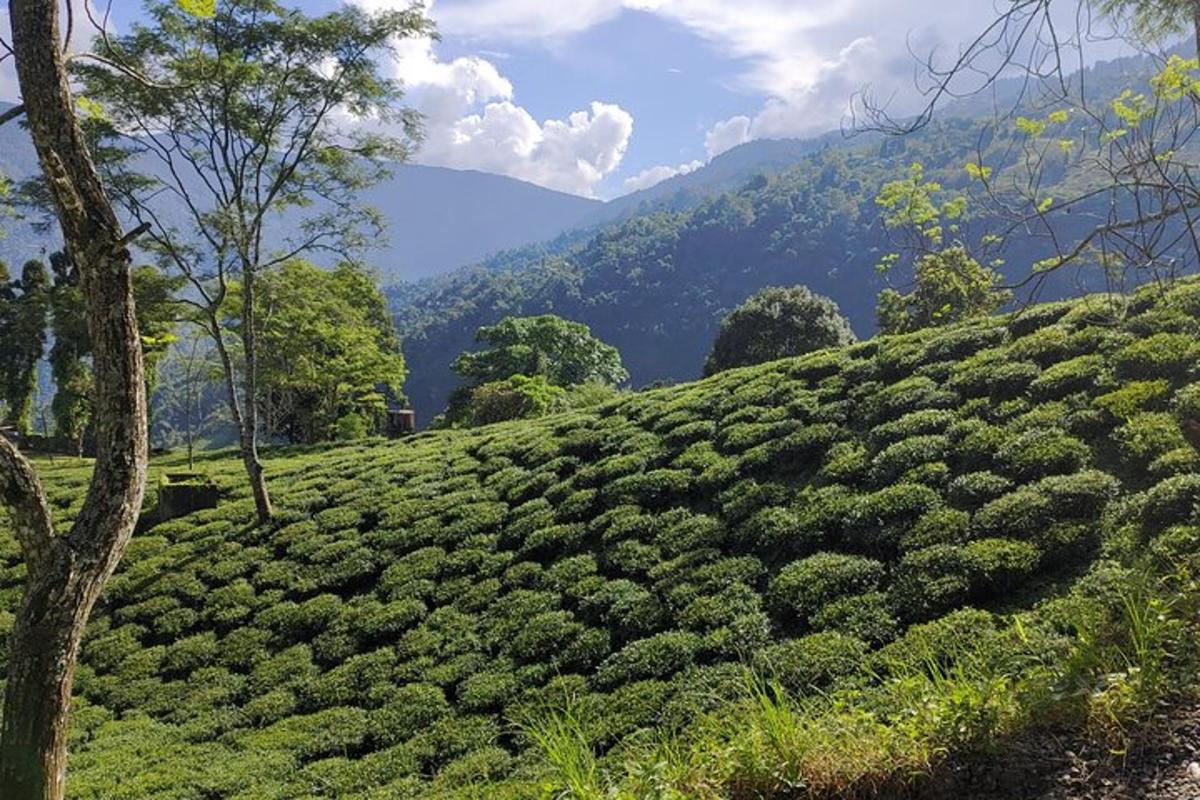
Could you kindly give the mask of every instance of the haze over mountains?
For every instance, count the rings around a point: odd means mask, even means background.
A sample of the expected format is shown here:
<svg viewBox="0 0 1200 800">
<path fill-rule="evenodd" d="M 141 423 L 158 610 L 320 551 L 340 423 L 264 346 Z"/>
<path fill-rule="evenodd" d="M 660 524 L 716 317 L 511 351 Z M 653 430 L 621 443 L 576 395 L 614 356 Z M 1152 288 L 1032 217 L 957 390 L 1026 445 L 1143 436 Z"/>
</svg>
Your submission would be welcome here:
<svg viewBox="0 0 1200 800">
<path fill-rule="evenodd" d="M 410 164 L 397 167 L 390 179 L 366 192 L 363 199 L 381 211 L 387 222 L 386 243 L 367 257 L 385 283 L 430 277 L 482 259 L 493 253 L 555 236 L 578 225 L 604 205 L 599 201 L 559 192 L 499 175 Z M 12 179 L 24 178 L 36 168 L 35 157 L 26 131 L 15 124 L 0 127 L 0 173 Z M 23 221 L 9 221 L 6 237 L 0 245 L 0 257 L 15 263 L 43 254 L 49 241 L 57 242 L 57 232 L 40 233 Z M 0 112 L 11 106 L 0 103 Z M 286 217 L 279 228 L 287 227 Z"/>
<path fill-rule="evenodd" d="M 738 180 L 753 168 L 774 171 L 787 167 L 815 145 L 804 140 L 758 141 L 720 155 L 703 169 L 606 202 L 559 192 L 502 175 L 413 164 L 398 165 L 390 179 L 364 193 L 364 200 L 382 211 L 387 227 L 383 245 L 368 254 L 368 261 L 378 271 L 384 284 L 421 280 L 449 272 L 458 267 L 473 264 L 503 251 L 555 238 L 566 231 L 591 228 L 631 216 L 651 206 L 685 206 L 710 193 L 735 188 Z M 57 232 L 38 232 L 28 221 L 14 220 L 5 226 L 7 234 L 0 245 L 0 257 L 13 264 L 42 255 L 57 244 Z M 0 173 L 15 181 L 29 175 L 37 168 L 34 153 L 25 130 L 16 124 L 0 127 Z M 12 106 L 0 102 L 0 112 Z M 280 228 L 287 228 L 286 217 Z"/>
</svg>

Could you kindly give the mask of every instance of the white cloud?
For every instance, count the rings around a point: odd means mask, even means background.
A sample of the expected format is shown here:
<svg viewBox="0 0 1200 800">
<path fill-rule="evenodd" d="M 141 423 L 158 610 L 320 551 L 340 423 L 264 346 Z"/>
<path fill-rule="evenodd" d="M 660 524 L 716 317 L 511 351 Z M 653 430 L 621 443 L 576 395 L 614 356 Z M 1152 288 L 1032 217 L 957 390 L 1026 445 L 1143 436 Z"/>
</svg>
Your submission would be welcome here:
<svg viewBox="0 0 1200 800">
<path fill-rule="evenodd" d="M 752 121 L 748 116 L 739 115 L 716 123 L 707 133 L 705 139 L 705 147 L 708 158 L 711 159 L 724 152 L 734 147 L 749 141 Z"/>
<path fill-rule="evenodd" d="M 491 39 L 503 38 L 532 39 L 565 36 L 581 32 L 617 16 L 625 5 L 619 0 L 500 0 L 461 0 L 439 3 L 438 22 L 441 29 L 448 32 Z"/>
<path fill-rule="evenodd" d="M 611 19 L 627 9 L 652 14 L 686 28 L 738 66 L 727 85 L 764 98 L 755 112 L 720 121 L 707 133 L 706 150 L 710 158 L 739 143 L 756 138 L 812 135 L 838 127 L 852 95 L 865 86 L 873 86 L 881 97 L 893 97 L 893 107 L 899 114 L 918 107 L 923 99 L 913 83 L 915 62 L 908 47 L 921 56 L 936 50 L 944 57 L 953 57 L 962 43 L 978 35 L 988 20 L 995 17 L 997 0 L 964 0 L 934 4 L 926 0 L 633 0 L 440 0 L 442 28 L 449 33 L 486 40 L 496 37 L 542 43 L 573 34 Z M 1054 4 L 1064 26 L 1058 32 L 1074 31 L 1075 3 Z"/>
<path fill-rule="evenodd" d="M 84 7 L 86 0 L 70 0 L 74 10 L 75 25 L 72 29 L 69 51 L 76 52 L 89 49 L 96 34 L 94 27 L 88 22 Z M 0 64 L 0 102 L 16 102 L 21 98 L 13 60 L 10 56 Z M 11 44 L 10 21 L 8 9 L 0 9 L 0 38 Z M 110 20 L 109 32 L 116 32 L 116 27 Z"/>
<path fill-rule="evenodd" d="M 626 151 L 633 128 L 633 117 L 618 105 L 593 100 L 586 109 L 571 112 L 563 119 L 538 120 L 516 101 L 516 90 L 491 61 L 475 55 L 440 61 L 433 40 L 425 39 L 399 42 L 393 74 L 404 81 L 407 92 L 406 101 L 423 114 L 426 138 L 414 160 L 426 164 L 499 173 L 557 190 L 591 196 L 600 182 L 618 167 Z M 594 24 L 595 18 L 587 9 L 598 10 L 600 3 L 581 3 L 576 16 L 548 15 L 564 24 L 554 26 L 562 31 L 572 27 L 571 18 L 585 26 Z M 438 5 L 436 14 L 428 0 L 425 7 L 443 26 L 447 12 L 453 18 L 453 7 Z M 377 9 L 398 5 L 392 0 L 356 0 L 364 8 Z M 480 10 L 487 14 L 489 3 L 484 3 Z"/>
<path fill-rule="evenodd" d="M 648 188 L 677 175 L 684 175 L 703 167 L 705 162 L 698 160 L 693 161 L 675 166 L 661 165 L 648 168 L 627 179 L 623 183 L 624 189 L 628 192 L 637 191 Z"/>
<path fill-rule="evenodd" d="M 596 186 L 619 165 L 625 153 L 633 126 L 632 116 L 616 105 L 592 102 L 589 110 L 572 112 L 565 120 L 549 120 L 539 123 L 522 107 L 505 100 L 486 104 L 481 113 L 470 114 L 457 119 L 429 120 L 426 143 L 417 160 L 424 163 L 504 174 L 557 190 L 584 195 L 593 195 Z"/>
</svg>

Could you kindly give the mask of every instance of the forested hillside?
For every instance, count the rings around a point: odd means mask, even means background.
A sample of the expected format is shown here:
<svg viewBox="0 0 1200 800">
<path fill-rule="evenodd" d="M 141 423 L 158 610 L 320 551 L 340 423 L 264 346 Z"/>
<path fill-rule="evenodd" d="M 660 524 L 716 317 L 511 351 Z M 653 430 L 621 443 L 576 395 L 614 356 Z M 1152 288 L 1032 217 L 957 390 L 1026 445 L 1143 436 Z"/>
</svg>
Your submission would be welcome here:
<svg viewBox="0 0 1200 800">
<path fill-rule="evenodd" d="M 1163 558 L 1195 538 L 1200 469 L 1171 412 L 1200 407 L 1197 388 L 1200 283 L 1184 282 L 1166 293 L 1146 289 L 1133 298 L 1091 297 L 730 371 L 701 382 L 630 395 L 589 411 L 337 449 L 278 451 L 268 457 L 276 519 L 260 526 L 234 454 L 212 454 L 202 463 L 223 489 L 219 508 L 159 524 L 149 512 L 88 628 L 76 685 L 69 795 L 78 798 L 533 797 L 564 779 L 545 724 L 565 708 L 586 709 L 585 746 L 621 762 L 619 742 L 644 727 L 673 732 L 742 695 L 745 663 L 802 695 L 860 681 L 916 691 L 901 667 L 988 642 L 989 656 L 1045 666 L 1077 646 L 1084 618 L 1052 603 L 1023 623 L 1019 641 L 1003 638 L 996 617 L 964 607 L 1015 612 L 1062 593 L 1094 566 L 1084 585 L 1103 586 L 1116 574 L 1113 560 L 1149 541 Z M 879 716 L 880 731 L 895 723 L 905 752 L 867 751 L 848 768 L 915 770 L 911 748 L 940 748 L 998 734 L 1011 704 L 1033 702 L 1016 692 L 1014 672 L 980 696 L 937 695 L 915 702 L 933 717 Z M 39 465 L 60 522 L 78 510 L 88 469 L 61 460 Z M 742 761 L 701 760 L 712 780 L 773 795 L 790 777 Z M 10 627 L 25 569 L 8 530 L 0 534 L 0 634 Z M 1110 665 L 1102 660 L 1072 662 L 1088 689 L 1058 702 L 1084 702 Z M 679 220 L 632 223 L 675 247 L 700 247 L 666 235 Z M 839 762 L 795 752 L 794 769 L 831 770 Z M 738 729 L 752 714 L 729 726 L 730 747 L 758 746 Z M 730 198 L 705 212 L 747 210 Z M 922 692 L 961 686 L 951 674 Z M 775 197 L 766 187 L 745 198 Z M 796 246 L 811 227 L 795 227 Z"/>
<path fill-rule="evenodd" d="M 619 220 L 595 232 L 582 230 L 539 246 L 512 251 L 429 282 L 393 287 L 390 292 L 411 373 L 405 390 L 426 421 L 441 412 L 456 381 L 449 364 L 458 353 L 473 346 L 474 331 L 507 315 L 551 313 L 587 324 L 597 336 L 619 348 L 636 386 L 696 378 L 723 316 L 763 286 L 802 284 L 835 300 L 861 337 L 874 331 L 877 293 L 890 283 L 903 286 L 909 276 L 895 273 L 885 282 L 876 269 L 884 253 L 895 247 L 880 223 L 875 198 L 885 183 L 903 177 L 913 162 L 923 163 L 927 176 L 954 192 L 970 185 L 966 163 L 985 163 L 999 172 L 1021 161 L 1025 135 L 1012 120 L 993 124 L 994 105 L 978 100 L 956 104 L 935 124 L 906 137 L 832 135 L 808 142 L 755 142 L 721 156 L 704 169 L 605 206 Z M 1099 64 L 1083 73 L 1091 96 L 1105 99 L 1146 81 L 1147 61 L 1134 58 Z M 1017 293 L 1016 302 L 1072 296 L 1106 286 L 1102 270 L 1064 270 Z M 1018 228 L 1007 232 L 1002 271 L 1013 281 L 1028 277 L 1034 263 L 1050 254 L 1047 243 Z M 1087 172 L 1064 160 L 1047 165 L 1040 191 L 1053 196 L 1056 185 L 1088 180 Z M 1105 207 L 1082 205 L 1074 216 L 1062 221 L 1057 234 L 1067 241 L 1105 217 Z M 1000 82 L 996 103 L 1020 91 L 1020 82 Z M 1085 127 L 1070 123 L 1060 132 L 1063 137 L 1087 137 Z M 989 220 L 975 219 L 980 236 Z"/>
<path fill-rule="evenodd" d="M 857 149 L 826 148 L 779 175 L 756 177 L 740 190 L 720 195 L 684 212 L 661 211 L 635 217 L 604 230 L 581 244 L 527 250 L 473 269 L 459 271 L 418 289 L 393 290 L 398 323 L 411 373 L 405 391 L 426 419 L 441 411 L 456 380 L 448 368 L 456 353 L 472 347 L 475 329 L 507 315 L 550 313 L 586 323 L 597 336 L 619 348 L 636 387 L 658 380 L 675 381 L 697 377 L 723 315 L 763 286 L 802 284 L 835 300 L 861 336 L 873 331 L 876 296 L 886 284 L 874 268 L 890 244 L 879 223 L 874 197 L 884 183 L 901 175 L 914 160 L 953 186 L 967 181 L 963 168 L 979 133 L 974 122 L 949 123 L 912 140 L 891 140 Z M 1035 261 L 1034 254 L 1027 249 L 1009 254 L 1015 269 Z"/>
</svg>

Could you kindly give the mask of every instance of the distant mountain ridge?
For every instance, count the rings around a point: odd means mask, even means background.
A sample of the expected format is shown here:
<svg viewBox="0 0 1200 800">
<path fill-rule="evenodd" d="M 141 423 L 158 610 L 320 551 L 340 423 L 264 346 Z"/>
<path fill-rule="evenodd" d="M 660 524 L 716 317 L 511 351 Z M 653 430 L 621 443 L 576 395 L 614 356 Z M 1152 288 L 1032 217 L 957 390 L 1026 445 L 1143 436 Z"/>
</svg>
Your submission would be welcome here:
<svg viewBox="0 0 1200 800">
<path fill-rule="evenodd" d="M 369 263 L 378 270 L 384 282 L 411 281 L 438 275 L 462 265 L 477 262 L 499 252 L 558 236 L 562 231 L 584 225 L 587 216 L 603 206 L 601 201 L 556 191 L 500 175 L 412 164 L 397 165 L 390 178 L 363 193 L 364 202 L 379 209 L 386 222 L 386 242 L 366 255 Z M 3 226 L 7 235 L 0 242 L 0 259 L 18 263 L 58 247 L 58 232 L 41 233 L 21 219 L 8 219 Z M 28 177 L 37 169 L 36 156 L 26 131 L 15 123 L 0 127 L 0 173 L 12 180 Z M 287 214 L 279 225 L 285 229 L 289 223 Z M 0 102 L 0 113 L 12 106 Z"/>
</svg>

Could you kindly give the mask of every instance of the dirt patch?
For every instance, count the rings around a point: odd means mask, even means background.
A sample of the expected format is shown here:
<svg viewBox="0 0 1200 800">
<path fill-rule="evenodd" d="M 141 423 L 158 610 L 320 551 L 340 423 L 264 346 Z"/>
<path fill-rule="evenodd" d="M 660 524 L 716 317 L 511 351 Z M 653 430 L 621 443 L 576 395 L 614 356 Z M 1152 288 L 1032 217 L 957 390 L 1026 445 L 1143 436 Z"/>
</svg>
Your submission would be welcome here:
<svg viewBox="0 0 1200 800">
<path fill-rule="evenodd" d="M 892 800 L 1088 800 L 1200 800 L 1200 704 L 1167 711 L 1145 726 L 1125 753 L 1115 753 L 1078 735 L 1059 735 L 1044 733 L 1005 747 L 1003 751 L 947 765 L 938 775 L 904 792 L 891 795 Z"/>
</svg>

